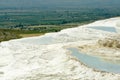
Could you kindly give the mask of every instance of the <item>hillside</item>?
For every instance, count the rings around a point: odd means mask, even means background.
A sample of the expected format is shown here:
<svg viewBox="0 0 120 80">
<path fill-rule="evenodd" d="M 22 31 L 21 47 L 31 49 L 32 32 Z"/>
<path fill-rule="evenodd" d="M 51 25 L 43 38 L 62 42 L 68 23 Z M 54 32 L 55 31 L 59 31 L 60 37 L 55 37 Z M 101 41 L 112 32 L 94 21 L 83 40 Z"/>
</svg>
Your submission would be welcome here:
<svg viewBox="0 0 120 80">
<path fill-rule="evenodd" d="M 0 29 L 0 43 L 2 41 L 6 41 L 7 40 L 20 38 L 19 33 L 14 30 L 4 29 Z"/>
</svg>

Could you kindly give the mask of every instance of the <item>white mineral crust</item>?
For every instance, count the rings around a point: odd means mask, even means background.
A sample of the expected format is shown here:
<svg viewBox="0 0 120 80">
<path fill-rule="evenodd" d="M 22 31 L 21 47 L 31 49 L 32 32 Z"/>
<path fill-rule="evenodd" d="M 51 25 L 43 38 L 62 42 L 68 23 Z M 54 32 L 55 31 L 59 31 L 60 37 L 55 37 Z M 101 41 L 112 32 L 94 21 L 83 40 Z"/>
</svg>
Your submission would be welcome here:
<svg viewBox="0 0 120 80">
<path fill-rule="evenodd" d="M 99 39 L 105 38 L 105 37 L 113 35 L 120 34 L 118 33 L 108 32 L 100 30 L 98 30 L 92 29 L 87 27 L 92 26 L 103 26 L 114 27 L 117 29 L 119 28 L 118 24 L 120 24 L 120 17 L 116 17 L 118 18 L 114 18 L 103 20 L 97 21 L 90 24 L 81 26 L 74 28 L 66 29 L 56 33 L 49 33 L 43 36 L 37 37 L 33 37 L 20 39 L 12 40 L 0 43 L 0 80 L 120 80 L 120 74 L 111 73 L 99 71 L 97 71 L 84 65 L 73 56 L 69 53 L 71 52 L 67 50 L 66 47 L 74 47 L 86 44 L 91 44 Z M 52 37 L 53 41 L 48 44 L 39 44 L 39 39 L 42 37 Z M 120 54 L 120 52 L 119 52 L 116 54 Z"/>
</svg>

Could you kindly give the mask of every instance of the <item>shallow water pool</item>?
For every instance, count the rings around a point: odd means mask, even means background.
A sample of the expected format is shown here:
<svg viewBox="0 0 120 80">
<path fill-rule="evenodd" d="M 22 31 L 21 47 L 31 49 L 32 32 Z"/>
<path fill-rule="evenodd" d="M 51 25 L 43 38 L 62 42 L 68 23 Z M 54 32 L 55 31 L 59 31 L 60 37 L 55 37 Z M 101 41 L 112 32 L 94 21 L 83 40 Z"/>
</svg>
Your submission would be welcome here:
<svg viewBox="0 0 120 80">
<path fill-rule="evenodd" d="M 73 53 L 71 54 L 80 60 L 80 62 L 81 62 L 89 67 L 93 68 L 97 70 L 109 72 L 116 73 L 120 73 L 120 64 L 116 64 L 104 61 L 100 58 L 98 57 L 92 56 L 85 54 L 82 53 L 77 50 L 79 49 L 74 48 L 70 48 L 67 50 L 69 50 Z"/>
<path fill-rule="evenodd" d="M 116 33 L 117 32 L 115 28 L 113 27 L 106 27 L 100 26 L 102 27 L 96 26 L 94 27 L 87 27 L 90 28 L 100 30 L 110 32 L 115 32 Z"/>
<path fill-rule="evenodd" d="M 43 45 L 54 44 L 55 43 L 53 38 L 52 37 L 44 36 L 43 36 L 41 37 L 29 38 L 21 40 L 20 41 L 20 42 L 32 44 L 39 45 Z"/>
</svg>

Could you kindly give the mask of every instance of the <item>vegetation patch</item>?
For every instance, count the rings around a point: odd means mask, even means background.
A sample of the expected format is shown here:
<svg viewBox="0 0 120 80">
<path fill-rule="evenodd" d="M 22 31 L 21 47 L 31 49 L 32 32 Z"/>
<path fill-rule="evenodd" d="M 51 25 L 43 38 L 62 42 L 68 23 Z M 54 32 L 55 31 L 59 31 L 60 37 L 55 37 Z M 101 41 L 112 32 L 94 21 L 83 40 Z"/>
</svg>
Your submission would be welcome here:
<svg viewBox="0 0 120 80">
<path fill-rule="evenodd" d="M 0 43 L 2 41 L 6 41 L 11 39 L 15 39 L 20 38 L 22 37 L 18 34 L 20 33 L 15 30 L 4 29 L 0 29 Z"/>
</svg>

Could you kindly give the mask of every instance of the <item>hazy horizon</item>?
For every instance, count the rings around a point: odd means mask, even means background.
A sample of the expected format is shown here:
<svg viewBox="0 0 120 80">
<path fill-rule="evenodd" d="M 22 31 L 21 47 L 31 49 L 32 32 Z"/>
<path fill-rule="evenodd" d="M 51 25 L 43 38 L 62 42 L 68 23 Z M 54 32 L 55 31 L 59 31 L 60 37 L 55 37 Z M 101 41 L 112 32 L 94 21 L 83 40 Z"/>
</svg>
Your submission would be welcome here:
<svg viewBox="0 0 120 80">
<path fill-rule="evenodd" d="M 90 8 L 95 7 L 99 8 L 100 7 L 104 8 L 108 7 L 112 8 L 110 7 L 115 8 L 119 8 L 120 2 L 120 0 L 73 0 L 75 1 L 71 0 L 1 0 L 0 3 L 0 8 L 35 8 L 33 7 L 40 8 L 60 8 L 64 7 L 68 8 L 67 7 L 69 8 L 74 7 L 78 8 L 83 7 L 88 7 Z"/>
</svg>

